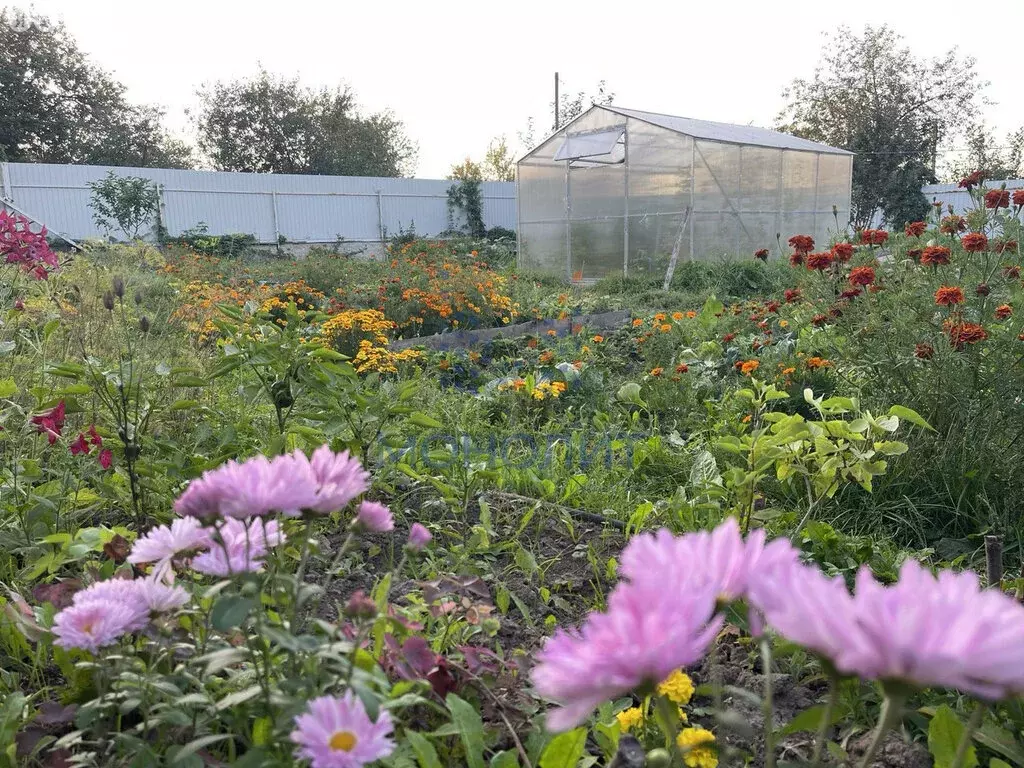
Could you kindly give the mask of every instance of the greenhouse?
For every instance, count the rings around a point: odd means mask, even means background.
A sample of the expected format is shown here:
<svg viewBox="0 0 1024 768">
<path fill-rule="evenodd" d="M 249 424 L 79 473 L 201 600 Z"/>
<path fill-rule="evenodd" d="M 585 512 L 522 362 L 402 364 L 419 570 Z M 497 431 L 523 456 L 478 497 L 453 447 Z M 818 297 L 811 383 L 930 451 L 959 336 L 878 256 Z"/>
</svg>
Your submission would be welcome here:
<svg viewBox="0 0 1024 768">
<path fill-rule="evenodd" d="M 679 260 L 748 256 L 762 247 L 775 250 L 777 234 L 784 244 L 793 234 L 811 234 L 817 243 L 824 243 L 849 220 L 853 155 L 849 152 L 772 130 L 691 119 L 597 104 L 555 133 L 519 161 L 517 179 L 519 255 L 520 267 L 564 275 L 571 280 L 588 282 L 613 274 L 663 274 L 674 250 Z"/>
</svg>

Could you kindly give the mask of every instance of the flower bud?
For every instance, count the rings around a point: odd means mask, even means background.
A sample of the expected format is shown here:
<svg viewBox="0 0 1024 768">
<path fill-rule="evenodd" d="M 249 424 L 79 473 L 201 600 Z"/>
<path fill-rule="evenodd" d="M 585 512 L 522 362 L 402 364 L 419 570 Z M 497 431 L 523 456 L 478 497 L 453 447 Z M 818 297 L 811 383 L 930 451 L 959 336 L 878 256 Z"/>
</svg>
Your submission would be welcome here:
<svg viewBox="0 0 1024 768">
<path fill-rule="evenodd" d="M 24 303 L 20 298 L 14 301 L 14 309 L 20 311 L 24 311 Z"/>
<path fill-rule="evenodd" d="M 425 548 L 432 539 L 432 535 L 426 527 L 419 523 L 414 523 L 410 529 L 407 545 L 409 550 L 418 552 Z"/>
<path fill-rule="evenodd" d="M 115 276 L 112 281 L 113 293 L 119 299 L 124 297 L 125 290 L 124 279 L 120 276 Z"/>
<path fill-rule="evenodd" d="M 147 333 L 150 329 L 151 325 L 148 317 L 143 315 L 139 320 L 139 324 L 140 328 L 143 333 Z"/>
<path fill-rule="evenodd" d="M 134 294 L 134 301 L 136 305 L 141 305 L 143 298 L 143 294 L 141 289 L 137 289 Z"/>
<path fill-rule="evenodd" d="M 976 294 L 979 296 L 987 296 L 991 294 L 991 289 L 989 285 L 985 283 L 980 283 L 976 288 Z"/>
<path fill-rule="evenodd" d="M 109 290 L 105 291 L 102 298 L 104 307 L 109 311 L 113 311 L 115 303 L 114 294 Z"/>
<path fill-rule="evenodd" d="M 366 595 L 364 591 L 358 590 L 351 595 L 344 608 L 343 612 L 346 617 L 352 619 L 374 619 L 377 615 L 377 607 L 373 599 Z"/>
</svg>

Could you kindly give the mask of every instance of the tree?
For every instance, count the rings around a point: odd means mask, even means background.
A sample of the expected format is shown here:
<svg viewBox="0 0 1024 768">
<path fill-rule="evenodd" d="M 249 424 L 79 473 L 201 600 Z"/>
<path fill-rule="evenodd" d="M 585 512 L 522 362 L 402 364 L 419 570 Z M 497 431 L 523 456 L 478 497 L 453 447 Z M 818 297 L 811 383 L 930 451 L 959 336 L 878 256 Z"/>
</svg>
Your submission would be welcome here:
<svg viewBox="0 0 1024 768">
<path fill-rule="evenodd" d="M 859 37 L 844 26 L 828 38 L 812 79 L 795 79 L 783 93 L 788 102 L 778 119 L 778 128 L 799 136 L 855 152 L 853 173 L 852 224 L 865 227 L 880 208 L 888 222 L 898 225 L 921 218 L 929 205 L 920 190 L 921 185 L 934 181 L 938 144 L 956 137 L 960 127 L 976 116 L 983 100 L 979 92 L 986 85 L 977 77 L 974 58 L 959 57 L 955 49 L 937 58 L 919 58 L 903 45 L 901 36 L 887 26 L 867 27 Z"/>
<path fill-rule="evenodd" d="M 596 104 L 613 104 L 616 95 L 607 89 L 606 81 L 599 80 L 593 92 L 582 91 L 572 94 L 564 91 L 559 94 L 558 127 L 554 123 L 554 115 L 555 101 L 550 102 L 551 115 L 550 132 L 553 132 L 577 117 L 590 107 Z M 532 116 L 527 119 L 526 129 L 517 133 L 522 146 L 531 149 L 536 146 L 535 131 L 536 120 Z"/>
<path fill-rule="evenodd" d="M 92 182 L 88 185 L 92 192 L 89 206 L 93 211 L 93 217 L 96 224 L 110 234 L 115 224 L 131 240 L 137 240 L 141 233 L 143 226 L 156 218 L 159 208 L 159 197 L 156 185 L 148 179 L 130 176 L 118 176 L 115 171 L 109 171 L 105 178 L 97 182 Z"/>
<path fill-rule="evenodd" d="M 198 92 L 200 107 L 195 117 L 200 148 L 218 170 L 251 172 L 369 176 L 401 176 L 414 168 L 416 149 L 405 133 L 403 124 L 387 111 L 363 117 L 358 111 L 353 94 L 347 87 L 311 89 L 302 86 L 297 78 L 288 79 L 275 77 L 261 70 L 254 78 L 229 82 L 218 82 L 204 87 Z"/>
<path fill-rule="evenodd" d="M 447 177 L 448 179 L 460 181 L 482 181 L 484 177 L 481 165 L 477 163 L 467 156 L 461 163 L 453 165 Z"/>
<path fill-rule="evenodd" d="M 63 25 L 41 16 L 4 8 L 0 12 L 0 159 L 17 162 L 87 163 L 132 166 L 189 167 L 192 153 L 183 143 L 169 138 L 161 123 L 162 114 L 156 107 L 131 105 L 125 98 L 125 87 L 101 69 L 91 64 Z"/>
<path fill-rule="evenodd" d="M 997 180 L 1020 178 L 1024 164 L 1024 126 L 1010 133 L 1005 140 L 999 141 L 983 121 L 969 125 L 965 131 L 964 143 L 965 151 L 949 152 L 950 159 L 944 164 L 943 177 L 948 183 L 956 182 L 977 170 L 982 171 L 986 179 Z"/>
<path fill-rule="evenodd" d="M 483 161 L 477 163 L 468 156 L 461 162 L 452 166 L 447 178 L 462 181 L 470 180 L 477 181 L 501 181 L 510 182 L 515 180 L 516 162 L 508 146 L 505 135 L 492 139 L 485 154 Z"/>
</svg>

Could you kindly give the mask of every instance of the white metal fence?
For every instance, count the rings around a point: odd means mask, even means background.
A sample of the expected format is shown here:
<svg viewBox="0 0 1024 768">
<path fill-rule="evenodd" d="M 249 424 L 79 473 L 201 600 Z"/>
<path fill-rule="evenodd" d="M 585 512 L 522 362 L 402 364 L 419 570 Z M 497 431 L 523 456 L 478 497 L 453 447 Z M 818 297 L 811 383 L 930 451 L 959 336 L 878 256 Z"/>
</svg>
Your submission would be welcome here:
<svg viewBox="0 0 1024 768">
<path fill-rule="evenodd" d="M 935 184 L 922 187 L 922 192 L 930 202 L 940 201 L 946 205 L 951 205 L 956 212 L 960 212 L 973 205 L 969 192 L 965 189 L 959 188 L 957 184 Z M 1012 179 L 1010 180 L 985 181 L 985 186 L 990 189 L 996 189 L 1004 185 L 1009 190 L 1024 189 L 1024 179 Z"/>
<path fill-rule="evenodd" d="M 112 170 L 121 175 L 148 178 L 159 187 L 162 224 L 172 237 L 203 223 L 211 234 L 252 234 L 262 243 L 278 243 L 282 238 L 292 243 L 331 243 L 340 240 L 359 243 L 381 242 L 391 236 L 414 228 L 420 235 L 437 235 L 450 227 L 447 193 L 452 181 L 392 178 L 257 174 L 141 168 L 8 163 L 0 163 L 0 196 L 2 202 L 46 225 L 53 233 L 77 240 L 106 234 L 93 221 L 88 183 L 100 180 Z M 484 182 L 482 186 L 483 218 L 487 228 L 499 226 L 514 230 L 516 222 L 515 183 Z"/>
</svg>

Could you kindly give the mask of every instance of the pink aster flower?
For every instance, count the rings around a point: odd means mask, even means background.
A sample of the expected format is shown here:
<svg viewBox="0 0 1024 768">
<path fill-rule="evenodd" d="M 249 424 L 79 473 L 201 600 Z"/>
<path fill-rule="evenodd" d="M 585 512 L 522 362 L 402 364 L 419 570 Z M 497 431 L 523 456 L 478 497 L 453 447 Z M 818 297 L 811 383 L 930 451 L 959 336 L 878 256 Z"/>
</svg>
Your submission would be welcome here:
<svg viewBox="0 0 1024 768">
<path fill-rule="evenodd" d="M 387 532 L 393 530 L 394 526 L 393 516 L 387 506 L 371 501 L 363 501 L 358 508 L 355 522 L 364 529 L 374 532 Z"/>
<path fill-rule="evenodd" d="M 52 631 L 56 638 L 54 643 L 64 649 L 77 648 L 95 653 L 102 647 L 115 643 L 123 636 L 136 630 L 139 618 L 136 605 L 107 600 L 95 600 L 82 603 L 74 603 L 57 614 L 54 620 Z"/>
<path fill-rule="evenodd" d="M 138 590 L 138 581 L 130 579 L 112 578 L 103 581 L 95 582 L 87 588 L 76 593 L 72 599 L 72 606 L 99 605 L 116 605 L 124 608 L 132 614 L 134 618 L 127 627 L 132 631 L 140 630 L 147 625 L 149 611 Z"/>
<path fill-rule="evenodd" d="M 975 573 L 943 571 L 936 577 L 915 561 L 908 560 L 901 568 L 899 582 L 887 588 L 876 581 L 865 566 L 858 574 L 854 599 L 856 623 L 866 638 L 866 644 L 840 655 L 837 666 L 842 670 L 873 678 L 924 687 L 940 686 L 958 689 L 986 700 L 996 700 L 1024 692 L 1024 607 L 998 590 L 981 590 Z"/>
<path fill-rule="evenodd" d="M 350 502 L 369 488 L 369 473 L 365 471 L 359 460 L 350 456 L 348 451 L 334 453 L 326 443 L 314 452 L 309 462 L 317 484 L 317 500 L 309 509 L 322 513 L 334 512 L 342 509 Z M 297 451 L 298 456 L 306 457 Z"/>
<path fill-rule="evenodd" d="M 197 518 L 187 517 L 173 521 L 169 527 L 165 525 L 154 528 L 135 542 L 127 559 L 132 564 L 153 564 L 152 577 L 173 583 L 174 575 L 172 564 L 174 558 L 193 552 L 208 549 L 211 543 L 210 532 L 202 526 Z"/>
<path fill-rule="evenodd" d="M 381 709 L 376 722 L 371 721 L 362 702 L 349 690 L 343 697 L 324 696 L 309 701 L 307 712 L 295 718 L 296 729 L 290 735 L 291 741 L 297 745 L 296 753 L 299 758 L 309 760 L 312 768 L 358 768 L 390 755 L 396 746 L 390 736 L 393 730 L 392 719 L 387 711 Z"/>
<path fill-rule="evenodd" d="M 432 535 L 426 527 L 419 523 L 414 523 L 410 529 L 407 546 L 411 550 L 416 551 L 420 551 L 426 547 L 432 539 Z"/>
<path fill-rule="evenodd" d="M 548 713 L 547 726 L 550 731 L 563 731 L 578 725 L 589 713 L 603 702 L 645 686 L 654 686 L 675 670 L 693 664 L 701 658 L 722 625 L 722 617 L 712 618 L 716 604 L 715 594 L 709 590 L 678 589 L 672 581 L 647 579 L 634 583 L 622 583 L 610 595 L 607 612 L 590 614 L 579 631 L 558 630 L 538 654 L 538 663 L 532 673 L 532 683 L 541 696 L 556 702 L 560 707 Z"/>
<path fill-rule="evenodd" d="M 228 519 L 211 534 L 211 544 L 209 549 L 193 559 L 191 565 L 195 571 L 209 575 L 221 576 L 260 571 L 263 566 L 263 559 L 271 548 L 279 545 L 284 542 L 285 538 L 276 521 L 251 520 L 248 524 L 236 519 Z"/>
<path fill-rule="evenodd" d="M 148 609 L 152 613 L 167 613 L 177 610 L 187 603 L 190 595 L 182 587 L 169 586 L 152 578 L 135 580 L 139 599 Z"/>
<path fill-rule="evenodd" d="M 175 503 L 175 510 L 179 515 L 205 518 L 220 517 L 246 518 L 279 512 L 288 516 L 297 516 L 302 509 L 314 506 L 317 501 L 317 481 L 309 462 L 303 457 L 300 461 L 293 455 L 279 456 L 271 460 L 261 454 L 240 463 L 231 460 L 217 469 L 204 472 L 201 477 L 193 481 Z"/>
</svg>

